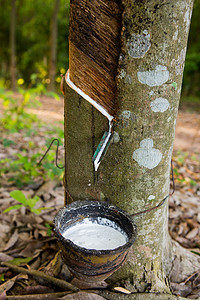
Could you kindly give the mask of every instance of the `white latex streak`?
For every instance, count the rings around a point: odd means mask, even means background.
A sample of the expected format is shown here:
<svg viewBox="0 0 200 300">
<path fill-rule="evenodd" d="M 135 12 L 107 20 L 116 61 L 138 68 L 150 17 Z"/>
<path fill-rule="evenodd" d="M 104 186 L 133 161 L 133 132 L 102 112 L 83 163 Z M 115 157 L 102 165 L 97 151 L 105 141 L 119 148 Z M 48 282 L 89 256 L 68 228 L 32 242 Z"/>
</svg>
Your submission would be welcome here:
<svg viewBox="0 0 200 300">
<path fill-rule="evenodd" d="M 109 140 L 112 133 L 111 131 L 112 127 L 112 124 L 110 120 L 109 123 L 109 129 L 108 134 L 98 154 L 94 162 L 95 171 L 97 171 L 98 168 L 101 162 L 100 159 L 103 152 Z"/>
<path fill-rule="evenodd" d="M 107 117 L 110 122 L 114 117 L 109 114 L 105 109 L 104 107 L 99 104 L 86 94 L 73 83 L 70 79 L 70 75 L 69 70 L 68 70 L 65 76 L 66 83 L 74 90 L 86 100 L 90 103 L 99 111 L 105 116 Z"/>
</svg>

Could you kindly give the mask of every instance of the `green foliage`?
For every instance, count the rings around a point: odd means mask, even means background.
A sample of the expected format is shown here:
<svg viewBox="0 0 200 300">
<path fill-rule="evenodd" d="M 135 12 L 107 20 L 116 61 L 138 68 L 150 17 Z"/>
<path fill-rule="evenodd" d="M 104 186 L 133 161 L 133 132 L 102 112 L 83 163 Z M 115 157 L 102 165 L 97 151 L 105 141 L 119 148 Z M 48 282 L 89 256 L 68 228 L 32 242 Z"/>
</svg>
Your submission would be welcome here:
<svg viewBox="0 0 200 300">
<path fill-rule="evenodd" d="M 188 157 L 189 153 L 187 152 L 179 151 L 177 152 L 176 161 L 177 161 L 179 165 L 184 165 L 185 159 Z"/>
<path fill-rule="evenodd" d="M 53 162 L 55 158 L 55 151 L 50 151 L 45 158 L 44 163 L 37 167 L 37 163 L 43 155 L 40 153 L 33 154 L 32 156 L 27 156 L 27 151 L 22 151 L 24 152 L 15 154 L 16 159 L 7 158 L 0 160 L 1 167 L 0 171 L 0 175 L 8 173 L 12 174 L 7 181 L 13 184 L 20 188 L 27 184 L 33 183 L 35 178 L 37 180 L 40 178 L 46 179 L 47 177 L 52 180 L 57 179 L 61 180 L 63 176 L 63 170 L 56 167 Z"/>
<path fill-rule="evenodd" d="M 177 84 L 178 83 L 174 82 L 171 84 L 175 91 L 177 88 Z"/>
<path fill-rule="evenodd" d="M 11 263 L 15 265 L 25 264 L 30 262 L 33 258 L 32 257 L 28 257 L 24 258 L 18 257 L 19 258 L 15 258 L 9 261 L 9 263 Z"/>
<path fill-rule="evenodd" d="M 32 96 L 30 89 L 29 91 L 25 91 L 21 89 L 20 90 L 20 91 L 22 95 L 22 100 L 21 98 L 17 98 L 17 99 L 13 97 L 13 93 L 9 92 L 7 92 L 3 89 L 0 89 L 0 97 L 3 99 L 4 113 L 1 123 L 3 124 L 3 127 L 12 132 L 17 132 L 22 129 L 27 128 L 31 128 L 33 122 L 37 121 L 37 117 L 35 115 L 27 113 L 24 108 L 28 107 L 28 105 L 32 99 L 33 95 Z"/>
<path fill-rule="evenodd" d="M 4 282 L 5 280 L 5 273 L 1 273 L 3 274 L 0 274 L 0 281 Z"/>
<path fill-rule="evenodd" d="M 5 147 L 9 147 L 11 145 L 15 145 L 15 141 L 14 143 L 12 140 L 4 138 L 2 142 L 3 146 Z"/>
<path fill-rule="evenodd" d="M 45 227 L 47 228 L 47 234 L 50 238 L 52 234 L 52 228 L 50 224 L 49 223 L 45 223 Z"/>
<path fill-rule="evenodd" d="M 11 132 L 17 132 L 23 129 L 27 129 L 31 130 L 34 122 L 40 123 L 36 115 L 29 113 L 27 113 L 26 108 L 38 107 L 42 104 L 38 100 L 38 96 L 44 94 L 48 96 L 52 97 L 57 100 L 60 100 L 60 98 L 57 94 L 52 92 L 48 92 L 43 84 L 39 84 L 34 88 L 30 88 L 32 89 L 25 90 L 21 88 L 17 89 L 21 95 L 16 98 L 12 92 L 7 91 L 3 88 L 0 88 L 0 98 L 3 98 L 4 114 L 1 122 L 2 126 Z"/>
<path fill-rule="evenodd" d="M 34 154 L 28 158 L 26 150 L 21 153 L 16 153 L 15 155 L 16 159 L 12 160 L 14 159 L 7 158 L 0 161 L 1 165 L 0 174 L 1 175 L 8 173 L 14 174 L 8 179 L 9 182 L 14 184 L 18 187 L 20 188 L 26 184 L 34 182 L 34 178 L 38 178 L 43 176 L 43 174 L 42 170 L 36 167 L 36 163 L 42 155 L 39 153 Z"/>
<path fill-rule="evenodd" d="M 193 97 L 198 97 L 199 104 L 200 102 L 200 87 L 199 83 L 200 79 L 200 55 L 199 57 L 200 49 L 200 40 L 198 34 L 196 33 L 200 31 L 199 13 L 200 11 L 200 1 L 198 0 L 199 1 L 194 1 L 194 8 L 191 23 L 190 31 L 189 36 L 189 40 L 186 58 L 184 74 L 183 81 L 183 94 L 184 98 L 190 96 L 190 102 L 194 101 L 193 100 Z"/>
<path fill-rule="evenodd" d="M 50 0 L 43 1 L 39 0 L 32 1 L 16 0 L 17 13 L 16 34 L 16 50 L 17 56 L 16 60 L 17 66 L 17 78 L 23 78 L 25 87 L 34 87 L 41 83 L 40 88 L 47 87 L 49 83 L 48 73 L 49 57 L 50 22 L 53 13 L 54 1 Z M 195 0 L 194 5 L 189 40 L 185 66 L 183 90 L 184 99 L 189 96 L 197 97 L 200 103 L 200 55 L 200 42 L 198 33 L 200 29 L 199 15 L 200 9 L 200 0 Z M 57 58 L 56 81 L 58 84 L 60 81 L 60 73 L 65 73 L 69 63 L 68 52 L 69 18 L 69 8 L 70 0 L 61 0 L 58 16 Z M 9 35 L 10 27 L 11 1 L 0 0 L 1 9 L 0 12 L 0 38 L 1 42 L 0 53 L 0 77 L 5 79 L 0 84 L 4 84 L 5 87 L 10 87 L 9 66 L 10 62 Z M 190 97 L 189 100 L 191 103 L 194 98 Z"/>
<path fill-rule="evenodd" d="M 195 253 L 193 254 L 198 255 L 200 256 L 200 253 L 194 250 L 191 250 L 191 253 Z"/>
<path fill-rule="evenodd" d="M 30 211 L 36 214 L 40 214 L 42 210 L 47 209 L 49 208 L 37 208 L 36 210 L 35 206 L 40 199 L 38 196 L 34 196 L 33 198 L 26 198 L 26 197 L 20 190 L 16 190 L 11 192 L 10 191 L 10 196 L 14 198 L 17 202 L 21 203 L 22 204 L 18 205 L 11 206 L 5 210 L 4 209 L 4 213 L 9 212 L 9 211 L 21 208 L 23 206 L 27 207 Z"/>
<path fill-rule="evenodd" d="M 44 146 L 39 153 L 36 145 L 35 145 L 33 140 L 29 140 L 29 142 L 23 146 L 20 150 L 12 154 L 12 158 L 7 158 L 0 160 L 0 177 L 5 175 L 9 184 L 17 186 L 19 189 L 27 185 L 39 180 L 45 180 L 48 178 L 51 180 L 62 180 L 64 170 L 56 167 L 54 163 L 56 155 L 55 150 L 55 146 L 52 146 L 52 149 L 48 152 L 46 156 L 40 165 L 37 164 L 47 149 Z M 42 134 L 49 136 L 46 140 L 46 147 L 48 147 L 53 138 L 53 137 L 50 138 L 51 135 L 55 134 L 59 137 L 60 145 L 62 145 L 63 134 L 63 130 L 55 127 L 54 130 L 48 130 Z M 13 145 L 14 143 L 12 140 L 0 137 L 0 140 L 5 148 Z M 31 128 L 27 130 L 26 135 L 29 136 L 37 135 L 38 133 L 36 128 Z M 59 166 L 62 166 L 62 163 L 59 163 Z"/>
<path fill-rule="evenodd" d="M 173 156 L 173 160 L 176 166 L 173 169 L 174 173 L 174 177 L 176 181 L 177 182 L 184 186 L 187 185 L 188 185 L 192 188 L 196 186 L 197 186 L 196 178 L 193 178 L 192 173 L 188 168 L 187 165 L 187 158 L 189 162 L 190 165 L 191 163 L 191 161 L 198 161 L 198 157 L 194 154 L 190 157 L 189 152 L 177 151 L 175 155 Z"/>
<path fill-rule="evenodd" d="M 56 177 L 57 177 L 61 179 L 63 175 L 63 170 L 58 168 L 52 163 L 49 162 L 43 165 L 44 168 L 47 172 L 47 176 L 52 180 Z"/>
<path fill-rule="evenodd" d="M 16 26 L 16 49 L 17 57 L 16 61 L 17 65 L 17 78 L 24 78 L 24 85 L 27 87 L 34 86 L 39 82 L 48 87 L 48 75 L 49 53 L 50 23 L 53 12 L 54 2 L 53 0 L 47 0 L 43 1 L 39 0 L 32 1 L 16 0 L 17 15 Z M 3 68 L 0 68 L 0 77 L 4 78 L 6 87 L 10 87 L 9 68 L 9 56 L 10 52 L 9 45 L 10 16 L 11 12 L 11 2 L 9 1 L 0 0 L 1 9 L 0 10 L 0 25 L 1 29 L 0 34 L 1 45 L 0 50 L 0 64 Z M 69 12 L 69 0 L 60 0 L 60 7 L 58 17 L 58 28 L 57 51 L 57 76 L 59 76 L 61 68 L 68 66 L 68 34 Z"/>
</svg>

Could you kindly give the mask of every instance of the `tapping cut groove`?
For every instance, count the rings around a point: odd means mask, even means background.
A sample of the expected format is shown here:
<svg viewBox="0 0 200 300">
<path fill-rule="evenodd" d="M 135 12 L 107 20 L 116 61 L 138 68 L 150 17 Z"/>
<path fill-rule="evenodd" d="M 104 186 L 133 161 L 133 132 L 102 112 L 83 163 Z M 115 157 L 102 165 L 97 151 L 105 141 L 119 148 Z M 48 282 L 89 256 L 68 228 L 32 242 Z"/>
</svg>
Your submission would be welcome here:
<svg viewBox="0 0 200 300">
<path fill-rule="evenodd" d="M 71 0 L 70 15 L 69 51 L 69 65 L 70 79 L 75 85 L 96 102 L 105 108 L 110 115 L 114 116 L 117 110 L 116 95 L 116 84 L 115 79 L 117 72 L 119 52 L 120 52 L 120 40 L 122 17 L 122 8 L 121 1 L 117 0 L 94 0 L 90 1 L 84 0 Z"/>
</svg>

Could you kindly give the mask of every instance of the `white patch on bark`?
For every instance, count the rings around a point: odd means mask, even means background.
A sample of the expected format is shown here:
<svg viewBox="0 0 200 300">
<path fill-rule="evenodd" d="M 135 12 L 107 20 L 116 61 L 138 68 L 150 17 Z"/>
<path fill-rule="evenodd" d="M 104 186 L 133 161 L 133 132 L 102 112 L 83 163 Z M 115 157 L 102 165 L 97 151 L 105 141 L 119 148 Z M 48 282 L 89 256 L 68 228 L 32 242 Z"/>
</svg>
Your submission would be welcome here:
<svg viewBox="0 0 200 300">
<path fill-rule="evenodd" d="M 136 117 L 134 113 L 130 111 L 126 110 L 125 110 L 119 115 L 119 119 L 121 123 L 122 127 L 127 128 L 130 122 L 131 121 L 135 121 Z"/>
<path fill-rule="evenodd" d="M 152 200 L 156 198 L 155 197 L 154 195 L 150 195 L 148 198 L 148 200 Z"/>
<path fill-rule="evenodd" d="M 125 78 L 126 74 L 125 70 L 123 69 L 121 69 L 121 71 L 119 75 L 118 76 L 119 79 L 121 79 Z"/>
<path fill-rule="evenodd" d="M 190 25 L 190 23 L 192 11 L 193 10 L 189 9 L 191 10 L 187 9 L 184 17 L 184 21 L 186 25 L 186 32 L 188 32 Z"/>
<path fill-rule="evenodd" d="M 173 40 L 177 40 L 178 36 L 178 27 L 174 33 L 173 38 Z"/>
<path fill-rule="evenodd" d="M 139 165 L 139 166 L 151 169 L 155 168 L 160 162 L 162 158 L 162 153 L 157 149 L 153 148 L 153 140 L 149 138 L 145 139 L 140 142 L 140 148 L 134 151 L 133 154 L 133 158 Z"/>
<path fill-rule="evenodd" d="M 170 122 L 172 119 L 171 115 L 167 120 L 167 122 Z"/>
<path fill-rule="evenodd" d="M 132 34 L 131 38 L 127 41 L 127 50 L 129 55 L 133 58 L 140 58 L 144 57 L 145 53 L 150 49 L 151 44 L 149 40 L 150 36 L 147 31 L 145 31 L 146 35 Z"/>
<path fill-rule="evenodd" d="M 174 59 L 172 60 L 172 64 L 176 63 L 175 64 L 176 71 L 176 75 L 181 75 L 183 70 L 185 60 L 186 48 L 182 49 L 180 54 L 178 58 L 179 59 Z"/>
<path fill-rule="evenodd" d="M 123 68 L 118 76 L 119 79 L 124 79 L 125 83 L 131 84 L 132 82 L 132 77 L 126 73 L 126 72 Z"/>
<path fill-rule="evenodd" d="M 150 40 L 150 35 L 147 30 L 143 30 L 143 34 L 146 35 L 144 36 Z"/>
<path fill-rule="evenodd" d="M 120 118 L 124 118 L 128 120 L 131 119 L 132 112 L 127 110 L 125 110 L 120 114 Z"/>
<path fill-rule="evenodd" d="M 156 98 L 155 100 L 151 102 L 150 107 L 151 105 L 151 110 L 154 112 L 165 112 L 169 107 L 169 103 L 167 99 L 160 97 L 161 98 Z"/>
<path fill-rule="evenodd" d="M 120 137 L 118 133 L 119 132 L 114 131 L 113 134 L 112 138 L 110 142 L 113 143 L 118 143 L 120 141 Z"/>
<path fill-rule="evenodd" d="M 125 83 L 130 84 L 132 83 L 132 77 L 129 75 L 128 74 L 125 78 Z"/>
<path fill-rule="evenodd" d="M 137 72 L 138 80 L 143 84 L 145 84 L 152 87 L 153 86 L 159 86 L 163 84 L 168 81 L 169 77 L 169 72 L 167 69 L 167 67 L 161 65 L 157 65 L 155 69 L 156 70 Z"/>
<path fill-rule="evenodd" d="M 149 95 L 151 96 L 154 95 L 154 91 L 152 91 L 154 90 L 150 91 Z"/>
</svg>

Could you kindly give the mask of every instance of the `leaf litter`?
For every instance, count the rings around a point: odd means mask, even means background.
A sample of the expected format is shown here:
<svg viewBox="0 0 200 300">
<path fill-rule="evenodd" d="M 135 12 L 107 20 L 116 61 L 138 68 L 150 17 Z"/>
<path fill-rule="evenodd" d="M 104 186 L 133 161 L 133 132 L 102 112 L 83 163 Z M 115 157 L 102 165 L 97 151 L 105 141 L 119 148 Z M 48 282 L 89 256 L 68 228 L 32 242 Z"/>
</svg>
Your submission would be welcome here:
<svg viewBox="0 0 200 300">
<path fill-rule="evenodd" d="M 56 241 L 52 234 L 51 228 L 53 219 L 56 213 L 64 204 L 64 191 L 61 178 L 55 177 L 45 177 L 40 174 L 35 177 L 31 175 L 33 180 L 23 183 L 20 189 L 15 183 L 12 178 L 16 171 L 7 169 L 3 174 L 0 189 L 0 210 L 2 211 L 18 203 L 10 196 L 10 192 L 19 189 L 29 198 L 36 196 L 40 198 L 36 205 L 37 209 L 43 207 L 48 207 L 48 210 L 43 210 L 38 216 L 28 209 L 28 207 L 23 207 L 0 215 L 0 229 L 1 233 L 0 254 L 0 262 L 12 262 L 17 265 L 24 266 L 29 269 L 41 271 L 54 277 L 67 279 L 75 284 L 76 280 L 63 263 L 57 251 Z M 183 152 L 176 150 L 173 155 L 175 174 L 176 191 L 169 201 L 169 231 L 172 238 L 197 255 L 200 255 L 200 166 L 199 162 L 200 156 L 197 152 Z M 33 128 L 32 133 L 27 135 L 24 131 L 13 133 L 9 133 L 9 139 L 6 131 L 3 131 L 0 141 L 0 160 L 10 159 L 16 161 L 16 153 L 30 157 L 36 154 L 36 149 L 45 149 L 46 142 L 44 136 L 52 137 L 50 133 L 54 131 L 49 129 L 49 125 L 44 124 L 43 126 Z M 1 296 L 2 299 L 7 299 L 5 295 L 18 294 L 24 295 L 49 293 L 50 296 L 61 291 L 57 288 L 52 286 L 43 281 L 38 282 L 28 274 L 24 277 L 16 276 L 16 272 L 5 266 L 0 266 L 0 287 L 3 289 Z M 195 273 L 192 277 L 185 280 L 185 282 L 171 282 L 171 288 L 174 294 L 194 299 L 200 298 L 200 273 Z M 104 299 L 95 293 L 81 292 L 75 294 L 61 295 L 56 299 Z M 107 288 L 106 282 L 89 287 L 90 289 Z M 127 291 L 120 287 L 116 287 L 115 290 L 122 293 Z M 83 283 L 76 284 L 82 289 L 86 288 Z M 59 159 L 62 159 L 64 151 L 62 148 Z M 35 166 L 40 157 L 35 155 Z M 36 136 L 33 131 L 37 132 Z"/>
</svg>

